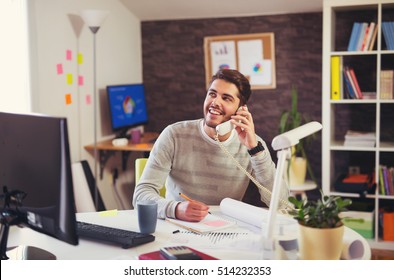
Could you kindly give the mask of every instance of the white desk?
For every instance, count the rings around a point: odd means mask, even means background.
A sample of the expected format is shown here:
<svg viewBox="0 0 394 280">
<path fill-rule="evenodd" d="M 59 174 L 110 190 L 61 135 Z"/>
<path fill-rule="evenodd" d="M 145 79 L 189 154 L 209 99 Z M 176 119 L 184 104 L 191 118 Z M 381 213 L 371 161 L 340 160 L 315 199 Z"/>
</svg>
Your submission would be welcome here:
<svg viewBox="0 0 394 280">
<path fill-rule="evenodd" d="M 56 255 L 57 259 L 81 260 L 84 259 L 95 260 L 118 259 L 136 260 L 140 254 L 158 250 L 164 246 L 175 245 L 182 245 L 178 243 L 172 243 L 173 231 L 178 230 L 178 227 L 163 220 L 158 220 L 156 231 L 153 235 L 156 237 L 155 241 L 129 249 L 123 249 L 119 246 L 100 243 L 83 239 L 80 239 L 79 245 L 73 246 L 43 234 L 34 231 L 28 228 L 19 228 L 15 226 L 11 227 L 8 242 L 8 247 L 23 245 L 35 246 L 48 251 Z M 139 231 L 138 226 L 136 211 L 132 210 L 123 210 L 117 212 L 116 216 L 102 216 L 98 212 L 86 213 L 77 213 L 77 220 L 135 231 Z M 248 260 L 261 259 L 260 253 L 244 250 L 239 250 L 220 248 L 201 248 L 189 244 L 189 246 L 218 258 L 226 260 L 244 259 Z M 370 247 L 365 239 L 361 237 L 364 247 L 369 249 L 364 254 L 364 259 L 371 259 Z M 359 237 L 359 234 L 349 228 L 345 228 L 345 237 Z"/>
</svg>

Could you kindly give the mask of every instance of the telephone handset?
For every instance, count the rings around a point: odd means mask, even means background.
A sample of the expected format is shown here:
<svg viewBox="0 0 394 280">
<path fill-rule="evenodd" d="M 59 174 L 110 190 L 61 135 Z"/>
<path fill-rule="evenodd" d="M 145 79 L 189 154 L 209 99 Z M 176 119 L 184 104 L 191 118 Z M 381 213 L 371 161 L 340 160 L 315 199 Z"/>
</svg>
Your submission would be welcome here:
<svg viewBox="0 0 394 280">
<path fill-rule="evenodd" d="M 227 121 L 225 122 L 220 124 L 216 126 L 216 130 L 217 134 L 221 136 L 225 135 L 231 131 L 231 130 L 235 128 L 235 125 L 230 122 L 231 121 Z"/>
<path fill-rule="evenodd" d="M 225 135 L 231 131 L 233 128 L 234 130 L 236 126 L 230 122 L 230 120 L 216 126 L 216 131 L 219 136 L 221 136 Z M 242 109 L 242 106 L 237 109 L 237 112 Z"/>
</svg>

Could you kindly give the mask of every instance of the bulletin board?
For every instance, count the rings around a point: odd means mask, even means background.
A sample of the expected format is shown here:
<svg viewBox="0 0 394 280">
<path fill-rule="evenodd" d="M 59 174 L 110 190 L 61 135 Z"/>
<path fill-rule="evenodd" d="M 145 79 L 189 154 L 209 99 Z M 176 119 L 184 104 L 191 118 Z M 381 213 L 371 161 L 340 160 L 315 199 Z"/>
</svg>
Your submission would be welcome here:
<svg viewBox="0 0 394 280">
<path fill-rule="evenodd" d="M 235 69 L 239 71 L 247 77 L 251 85 L 252 89 L 272 89 L 276 88 L 275 56 L 274 33 L 258 33 L 254 34 L 249 34 L 229 35 L 204 37 L 205 68 L 206 76 L 206 82 L 207 88 L 213 75 L 220 69 L 224 68 Z"/>
</svg>

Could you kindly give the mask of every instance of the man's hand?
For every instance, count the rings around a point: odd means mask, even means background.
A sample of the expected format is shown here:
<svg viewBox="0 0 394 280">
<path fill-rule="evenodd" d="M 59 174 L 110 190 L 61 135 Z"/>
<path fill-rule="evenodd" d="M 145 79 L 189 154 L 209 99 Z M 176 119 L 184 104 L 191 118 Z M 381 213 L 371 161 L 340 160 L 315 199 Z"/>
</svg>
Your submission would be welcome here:
<svg viewBox="0 0 394 280">
<path fill-rule="evenodd" d="M 205 204 L 201 202 L 193 200 L 189 201 L 185 201 L 178 204 L 175 210 L 175 214 L 177 219 L 194 222 L 198 222 L 202 220 L 208 213 L 209 207 Z"/>
<path fill-rule="evenodd" d="M 232 120 L 232 123 L 236 126 L 236 130 L 238 134 L 240 140 L 242 144 L 246 146 L 249 150 L 257 145 L 257 140 L 256 138 L 254 124 L 252 116 L 248 109 L 246 105 L 243 105 L 236 113 L 236 115 L 231 116 Z"/>
</svg>

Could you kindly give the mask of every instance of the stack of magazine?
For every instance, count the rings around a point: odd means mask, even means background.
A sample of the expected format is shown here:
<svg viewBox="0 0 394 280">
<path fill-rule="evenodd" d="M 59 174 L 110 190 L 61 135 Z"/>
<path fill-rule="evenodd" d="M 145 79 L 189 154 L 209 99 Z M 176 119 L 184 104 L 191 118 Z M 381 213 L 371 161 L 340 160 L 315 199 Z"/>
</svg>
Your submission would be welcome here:
<svg viewBox="0 0 394 280">
<path fill-rule="evenodd" d="M 344 146 L 365 147 L 375 147 L 376 139 L 376 134 L 373 132 L 364 132 L 358 131 L 348 130 L 345 136 L 345 139 Z"/>
</svg>

